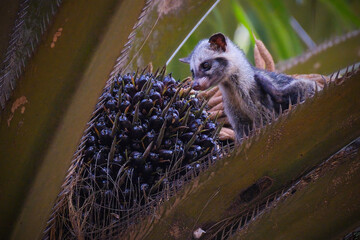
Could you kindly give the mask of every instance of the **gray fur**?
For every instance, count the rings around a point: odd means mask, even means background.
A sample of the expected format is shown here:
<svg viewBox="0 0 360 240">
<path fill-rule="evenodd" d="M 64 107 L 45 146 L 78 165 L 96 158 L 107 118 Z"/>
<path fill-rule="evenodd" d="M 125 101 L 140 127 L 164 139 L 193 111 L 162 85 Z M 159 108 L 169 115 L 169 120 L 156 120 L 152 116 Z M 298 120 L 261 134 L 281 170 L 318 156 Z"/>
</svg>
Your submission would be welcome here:
<svg viewBox="0 0 360 240">
<path fill-rule="evenodd" d="M 226 37 L 225 48 L 215 47 L 216 41 L 211 43 L 207 40 L 203 40 L 199 42 L 190 55 L 186 58 L 186 62 L 190 64 L 190 69 L 193 74 L 194 82 L 194 89 L 204 90 L 213 86 L 218 85 L 222 93 L 225 112 L 235 132 L 238 144 L 243 137 L 243 133 L 254 124 L 260 126 L 261 119 L 265 122 L 269 122 L 273 111 L 278 112 L 280 103 L 283 109 L 288 109 L 289 97 L 294 104 L 299 93 L 302 101 L 306 95 L 310 96 L 314 94 L 315 84 L 313 81 L 302 79 L 296 79 L 289 76 L 259 69 L 251 65 L 246 58 L 244 53 L 233 43 Z M 210 69 L 204 67 L 211 65 Z M 218 34 L 212 36 L 218 36 Z"/>
</svg>

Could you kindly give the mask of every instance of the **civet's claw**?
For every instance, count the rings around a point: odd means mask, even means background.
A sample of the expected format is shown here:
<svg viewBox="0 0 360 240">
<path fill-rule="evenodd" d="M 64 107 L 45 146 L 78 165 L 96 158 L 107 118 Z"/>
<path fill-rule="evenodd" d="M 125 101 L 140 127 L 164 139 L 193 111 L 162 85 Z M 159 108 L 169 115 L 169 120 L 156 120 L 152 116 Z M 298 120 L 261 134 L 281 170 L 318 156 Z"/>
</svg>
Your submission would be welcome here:
<svg viewBox="0 0 360 240">
<path fill-rule="evenodd" d="M 292 108 L 292 104 L 290 96 L 289 97 L 289 105 L 288 109 L 290 112 Z"/>
</svg>

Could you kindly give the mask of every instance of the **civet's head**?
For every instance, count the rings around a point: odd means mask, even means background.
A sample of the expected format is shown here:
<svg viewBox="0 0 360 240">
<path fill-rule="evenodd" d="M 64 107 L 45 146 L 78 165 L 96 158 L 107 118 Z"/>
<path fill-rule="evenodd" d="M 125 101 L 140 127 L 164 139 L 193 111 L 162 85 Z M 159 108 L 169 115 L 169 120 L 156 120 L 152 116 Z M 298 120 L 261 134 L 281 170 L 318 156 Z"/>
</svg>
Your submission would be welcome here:
<svg viewBox="0 0 360 240">
<path fill-rule="evenodd" d="M 210 37 L 209 40 L 204 40 L 200 41 L 189 56 L 185 58 L 180 59 L 180 61 L 186 63 L 190 64 L 190 69 L 192 73 L 194 81 L 193 85 L 193 89 L 198 90 L 205 90 L 212 86 L 219 84 L 224 78 L 227 74 L 229 70 L 229 63 L 228 59 L 229 51 L 229 42 L 231 46 L 232 44 L 228 38 L 221 33 L 217 33 Z"/>
</svg>

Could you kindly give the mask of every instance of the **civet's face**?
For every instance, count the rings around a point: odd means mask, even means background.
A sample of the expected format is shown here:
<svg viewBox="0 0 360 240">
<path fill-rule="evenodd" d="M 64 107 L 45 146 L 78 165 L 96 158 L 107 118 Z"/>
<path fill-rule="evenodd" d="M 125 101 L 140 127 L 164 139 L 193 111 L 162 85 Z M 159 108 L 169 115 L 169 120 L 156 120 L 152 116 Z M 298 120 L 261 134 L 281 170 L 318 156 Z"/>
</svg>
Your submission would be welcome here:
<svg viewBox="0 0 360 240">
<path fill-rule="evenodd" d="M 215 34 L 208 40 L 204 40 L 200 41 L 198 45 L 194 49 L 192 53 L 186 58 L 180 59 L 180 61 L 190 64 L 190 68 L 194 81 L 193 85 L 193 89 L 198 90 L 205 90 L 220 83 L 224 78 L 228 65 L 228 61 L 223 56 L 226 49 L 226 44 L 224 35 L 220 34 Z"/>
</svg>

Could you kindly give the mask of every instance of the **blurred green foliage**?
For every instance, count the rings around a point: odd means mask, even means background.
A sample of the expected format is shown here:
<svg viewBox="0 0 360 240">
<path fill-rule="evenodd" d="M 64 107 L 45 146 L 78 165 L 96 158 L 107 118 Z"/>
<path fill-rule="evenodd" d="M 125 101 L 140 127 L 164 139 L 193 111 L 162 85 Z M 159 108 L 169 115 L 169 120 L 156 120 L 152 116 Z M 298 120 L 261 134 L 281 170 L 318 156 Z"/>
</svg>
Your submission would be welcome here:
<svg viewBox="0 0 360 240">
<path fill-rule="evenodd" d="M 343 34 L 349 31 L 360 27 L 360 1 L 354 0 L 276 0 L 261 1 L 257 0 L 252 1 L 238 0 L 222 0 L 190 37 L 171 61 L 168 66 L 168 72 L 173 72 L 177 78 L 184 78 L 190 75 L 189 67 L 185 64 L 179 62 L 178 59 L 186 56 L 190 53 L 199 40 L 207 38 L 212 34 L 220 31 L 229 37 L 242 48 L 250 61 L 253 62 L 253 38 L 252 34 L 263 41 L 273 56 L 275 63 L 299 55 L 308 49 L 334 36 Z M 293 26 L 292 21 L 296 21 L 300 25 L 304 32 Z M 313 45 L 306 44 L 301 38 L 308 37 Z"/>
</svg>

